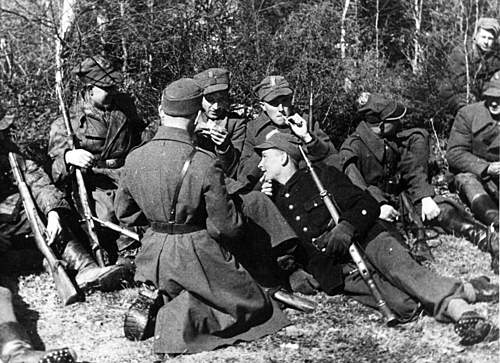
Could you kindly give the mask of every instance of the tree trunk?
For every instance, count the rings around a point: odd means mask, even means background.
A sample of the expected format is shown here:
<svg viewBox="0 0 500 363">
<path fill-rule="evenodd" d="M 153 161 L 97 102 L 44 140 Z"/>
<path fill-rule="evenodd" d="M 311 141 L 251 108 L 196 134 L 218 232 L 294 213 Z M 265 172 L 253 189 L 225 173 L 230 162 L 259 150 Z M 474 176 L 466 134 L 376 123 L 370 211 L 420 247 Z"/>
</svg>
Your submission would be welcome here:
<svg viewBox="0 0 500 363">
<path fill-rule="evenodd" d="M 125 76 L 127 75 L 128 67 L 128 54 L 127 43 L 124 30 L 123 32 L 122 30 L 121 38 L 122 54 L 122 71 Z M 125 15 L 126 17 L 126 10 L 127 2 L 126 0 L 122 0 L 121 2 L 120 0 L 120 14 L 123 26 L 126 27 L 126 20 Z"/>
<path fill-rule="evenodd" d="M 376 77 L 378 81 L 379 75 L 379 29 L 378 27 L 379 23 L 380 7 L 379 0 L 376 0 L 376 5 L 375 26 L 375 40 L 376 60 Z"/>
<path fill-rule="evenodd" d="M 340 38 L 341 52 L 341 59 L 345 59 L 346 47 L 346 42 L 345 37 L 346 33 L 345 26 L 345 22 L 350 2 L 350 0 L 345 0 L 344 6 L 341 19 L 341 34 Z"/>
</svg>

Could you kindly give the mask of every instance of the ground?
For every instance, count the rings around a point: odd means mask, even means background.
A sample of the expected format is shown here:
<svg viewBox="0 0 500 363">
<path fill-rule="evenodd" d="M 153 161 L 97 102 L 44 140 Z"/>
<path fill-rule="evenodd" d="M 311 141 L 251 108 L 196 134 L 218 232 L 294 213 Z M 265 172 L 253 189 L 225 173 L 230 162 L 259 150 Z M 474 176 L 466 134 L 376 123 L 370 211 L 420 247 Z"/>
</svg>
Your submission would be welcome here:
<svg viewBox="0 0 500 363">
<path fill-rule="evenodd" d="M 471 347 L 460 346 L 451 324 L 438 323 L 426 315 L 415 322 L 393 328 L 385 327 L 378 312 L 341 296 L 330 297 L 322 293 L 312 297 L 319 305 L 315 313 L 307 314 L 292 310 L 285 310 L 293 325 L 276 334 L 251 343 L 244 343 L 210 352 L 168 359 L 174 362 L 269 362 L 436 362 L 498 362 L 499 342 L 484 343 Z M 60 305 L 52 280 L 46 272 L 10 276 L 12 284 L 18 288 L 18 297 L 15 302 L 19 319 L 28 328 L 35 343 L 40 347 L 54 348 L 68 346 L 74 348 L 79 357 L 79 362 L 99 363 L 154 362 L 151 339 L 144 342 L 130 342 L 123 336 L 123 314 L 136 296 L 136 289 L 127 289 L 112 293 L 95 292 L 87 296 L 85 302 L 64 307 Z M 498 276 L 493 275 L 489 269 L 490 255 L 481 252 L 464 240 L 448 236 L 441 236 L 431 241 L 436 246 L 433 251 L 436 259 L 429 267 L 441 273 L 458 277 L 465 280 L 475 276 L 486 275 L 498 284 Z M 498 322 L 498 304 L 476 304 L 477 309 Z"/>
</svg>

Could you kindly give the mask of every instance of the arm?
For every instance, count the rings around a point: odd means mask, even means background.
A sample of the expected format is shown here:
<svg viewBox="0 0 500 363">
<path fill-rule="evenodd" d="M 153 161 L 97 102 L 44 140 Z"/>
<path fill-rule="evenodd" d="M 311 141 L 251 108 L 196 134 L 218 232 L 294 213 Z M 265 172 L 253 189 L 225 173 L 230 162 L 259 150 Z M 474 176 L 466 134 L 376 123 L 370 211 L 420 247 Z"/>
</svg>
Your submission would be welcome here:
<svg viewBox="0 0 500 363">
<path fill-rule="evenodd" d="M 238 164 L 241 156 L 246 134 L 246 119 L 230 119 L 234 124 L 230 137 L 230 139 L 227 145 L 224 145 L 224 149 L 220 149 L 217 145 L 215 148 L 215 151 L 219 159 L 222 163 L 223 169 L 227 176 L 234 178 L 236 175 Z"/>
<path fill-rule="evenodd" d="M 147 219 L 146 218 L 142 211 L 133 198 L 130 192 L 127 184 L 128 176 L 128 167 L 125 165 L 122 171 L 122 177 L 121 177 L 114 201 L 114 206 L 116 217 L 125 228 L 129 228 L 148 225 Z"/>
<path fill-rule="evenodd" d="M 67 151 L 71 150 L 68 140 L 68 135 L 65 127 L 63 118 L 61 117 L 52 123 L 50 130 L 48 152 L 52 160 L 52 177 L 55 183 L 58 184 L 64 183 L 70 172 L 69 167 L 65 161 L 65 155 Z"/>
</svg>

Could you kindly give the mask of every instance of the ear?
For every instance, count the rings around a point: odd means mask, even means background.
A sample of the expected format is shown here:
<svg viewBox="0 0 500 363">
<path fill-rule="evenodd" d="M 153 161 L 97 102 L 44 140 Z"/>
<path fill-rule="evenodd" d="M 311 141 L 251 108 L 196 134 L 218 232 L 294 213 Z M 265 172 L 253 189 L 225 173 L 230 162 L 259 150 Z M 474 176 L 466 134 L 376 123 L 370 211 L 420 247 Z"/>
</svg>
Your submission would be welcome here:
<svg viewBox="0 0 500 363">
<path fill-rule="evenodd" d="M 290 160 L 290 157 L 285 151 L 281 152 L 280 160 L 281 166 L 284 166 L 288 164 Z"/>
<path fill-rule="evenodd" d="M 259 105 L 262 110 L 265 111 L 265 103 L 263 101 L 259 101 Z"/>
</svg>

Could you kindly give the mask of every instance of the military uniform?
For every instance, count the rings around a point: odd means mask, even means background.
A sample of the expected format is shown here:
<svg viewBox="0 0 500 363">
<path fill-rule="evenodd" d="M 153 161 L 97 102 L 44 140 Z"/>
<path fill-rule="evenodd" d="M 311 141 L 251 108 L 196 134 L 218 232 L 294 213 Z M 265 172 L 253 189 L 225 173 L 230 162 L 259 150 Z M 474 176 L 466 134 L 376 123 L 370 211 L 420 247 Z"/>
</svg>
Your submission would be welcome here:
<svg viewBox="0 0 500 363">
<path fill-rule="evenodd" d="M 223 172 L 219 163 L 208 153 L 194 148 L 191 135 L 184 129 L 161 126 L 152 141 L 132 151 L 126 161 L 115 203 L 118 218 L 127 226 L 150 225 L 142 240 L 143 247 L 136 258 L 136 280 L 154 284 L 163 296 L 166 303 L 159 311 L 156 321 L 154 349 L 156 353 L 193 353 L 209 350 L 241 340 L 252 340 L 274 332 L 288 324 L 286 317 L 226 250 L 222 247 L 221 243 L 235 243 L 241 232 L 242 218 L 226 191 Z M 168 86 L 163 93 L 162 110 L 173 116 L 189 115 L 201 105 L 201 93 L 197 93 L 194 81 L 182 79 Z M 184 180 L 179 182 L 182 168 L 193 151 L 191 163 L 186 170 Z M 175 207 L 171 209 L 175 199 L 177 185 L 181 185 Z"/>
</svg>

